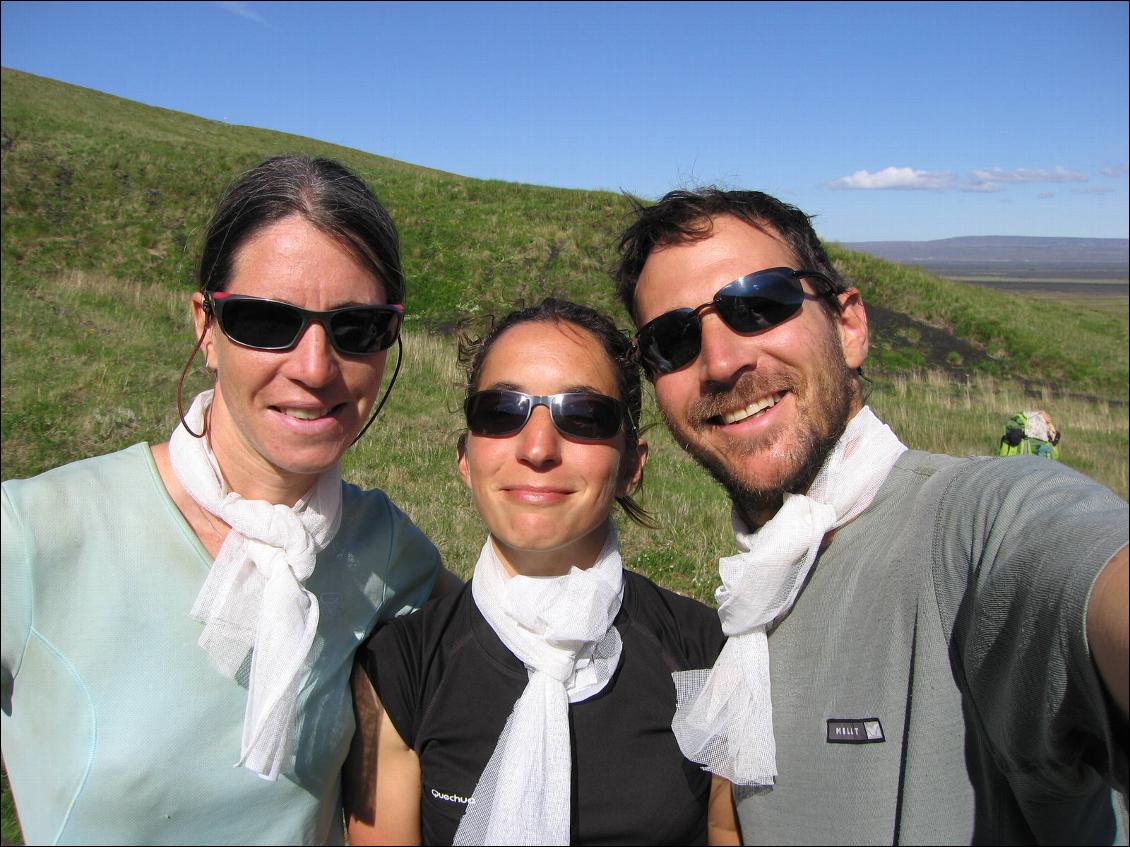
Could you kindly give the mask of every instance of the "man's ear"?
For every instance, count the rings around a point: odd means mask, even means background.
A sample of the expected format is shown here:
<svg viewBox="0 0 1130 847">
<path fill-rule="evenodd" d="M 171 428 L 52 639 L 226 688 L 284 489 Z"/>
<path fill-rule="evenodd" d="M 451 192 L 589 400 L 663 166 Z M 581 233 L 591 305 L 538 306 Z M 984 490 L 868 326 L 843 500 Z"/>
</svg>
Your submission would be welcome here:
<svg viewBox="0 0 1130 847">
<path fill-rule="evenodd" d="M 841 313 L 835 316 L 846 364 L 850 370 L 855 370 L 861 367 L 868 354 L 869 344 L 867 315 L 859 292 L 854 288 L 849 288 L 837 295 L 843 308 Z"/>
<path fill-rule="evenodd" d="M 631 496 L 639 487 L 642 482 L 644 469 L 649 455 L 649 446 L 645 440 L 639 439 L 634 463 L 625 465 L 621 472 L 616 493 L 617 497 Z"/>
</svg>

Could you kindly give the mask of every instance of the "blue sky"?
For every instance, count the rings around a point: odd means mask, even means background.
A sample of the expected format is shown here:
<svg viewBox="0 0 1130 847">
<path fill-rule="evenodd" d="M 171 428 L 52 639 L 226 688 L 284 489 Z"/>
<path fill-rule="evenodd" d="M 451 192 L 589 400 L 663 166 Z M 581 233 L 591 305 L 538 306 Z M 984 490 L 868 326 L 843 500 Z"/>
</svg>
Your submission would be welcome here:
<svg viewBox="0 0 1130 847">
<path fill-rule="evenodd" d="M 2 2 L 2 65 L 204 117 L 291 132 L 461 174 L 567 187 L 624 190 L 652 199 L 673 188 L 709 184 L 767 190 L 815 215 L 822 237 L 842 241 L 939 238 L 967 235 L 1128 237 L 1128 5 L 1124 3 L 457 3 L 52 3 Z"/>
</svg>

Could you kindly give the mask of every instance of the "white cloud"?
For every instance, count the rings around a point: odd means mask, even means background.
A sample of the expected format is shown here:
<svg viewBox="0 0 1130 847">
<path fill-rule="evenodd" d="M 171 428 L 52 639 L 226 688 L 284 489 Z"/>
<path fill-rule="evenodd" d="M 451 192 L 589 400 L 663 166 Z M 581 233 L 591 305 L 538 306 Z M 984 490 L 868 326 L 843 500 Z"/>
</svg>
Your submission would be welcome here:
<svg viewBox="0 0 1130 847">
<path fill-rule="evenodd" d="M 1114 192 L 1114 188 L 1107 186 L 1088 186 L 1090 187 L 1072 189 L 1072 193 L 1079 194 L 1108 194 Z"/>
<path fill-rule="evenodd" d="M 1100 171 L 1104 176 L 1113 177 L 1126 176 L 1129 170 L 1127 164 L 1121 164 L 1119 165 L 1107 165 L 1102 167 Z"/>
<path fill-rule="evenodd" d="M 829 187 L 839 189 L 896 189 L 943 190 L 949 187 L 956 178 L 954 173 L 945 171 L 923 171 L 908 167 L 888 167 L 873 173 L 863 170 L 859 170 L 848 176 L 841 177 L 830 182 Z"/>
<path fill-rule="evenodd" d="M 979 182 L 992 183 L 1012 183 L 1045 182 L 1057 183 L 1070 182 L 1088 182 L 1088 177 L 1084 174 L 1068 170 L 1058 165 L 1054 170 L 1022 168 L 1007 170 L 996 167 L 984 169 L 977 169 L 972 172 L 975 180 Z"/>
<path fill-rule="evenodd" d="M 992 182 L 987 182 L 969 181 L 959 186 L 959 190 L 963 192 L 984 193 L 997 193 L 1002 191 L 1003 187 L 1000 183 Z"/>
<path fill-rule="evenodd" d="M 217 0 L 216 5 L 230 13 L 253 21 L 262 24 L 266 23 L 265 19 L 251 7 L 249 3 L 242 0 Z"/>
</svg>

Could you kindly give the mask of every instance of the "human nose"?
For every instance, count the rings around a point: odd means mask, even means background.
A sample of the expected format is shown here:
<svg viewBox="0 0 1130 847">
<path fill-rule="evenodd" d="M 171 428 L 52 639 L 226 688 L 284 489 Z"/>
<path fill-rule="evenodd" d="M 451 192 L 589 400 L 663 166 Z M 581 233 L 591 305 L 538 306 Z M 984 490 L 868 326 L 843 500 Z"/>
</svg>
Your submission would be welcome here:
<svg viewBox="0 0 1130 847">
<path fill-rule="evenodd" d="M 537 405 L 532 411 L 530 418 L 518 435 L 517 454 L 518 460 L 534 467 L 542 467 L 554 465 L 560 461 L 560 435 L 552 421 L 549 408 Z"/>
<path fill-rule="evenodd" d="M 700 316 L 701 345 L 698 359 L 701 378 L 704 382 L 714 385 L 728 386 L 735 382 L 741 373 L 756 366 L 756 344 L 750 339 L 741 336 L 729 327 L 715 311 L 711 310 Z"/>
<path fill-rule="evenodd" d="M 339 364 L 325 327 L 316 320 L 306 327 L 294 348 L 288 354 L 288 375 L 293 379 L 308 386 L 317 387 L 324 386 L 333 380 L 339 374 Z"/>
</svg>

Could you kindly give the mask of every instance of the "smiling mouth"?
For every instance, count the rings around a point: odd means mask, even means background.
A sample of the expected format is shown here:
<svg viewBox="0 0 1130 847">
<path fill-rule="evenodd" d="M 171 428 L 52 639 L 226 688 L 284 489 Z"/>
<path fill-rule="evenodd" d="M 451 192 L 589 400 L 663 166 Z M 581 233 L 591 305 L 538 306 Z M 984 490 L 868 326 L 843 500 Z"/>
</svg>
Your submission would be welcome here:
<svg viewBox="0 0 1130 847">
<path fill-rule="evenodd" d="M 316 420 L 329 415 L 341 408 L 344 404 L 339 404 L 338 406 L 332 407 L 307 408 L 275 407 L 277 411 L 287 416 L 300 420 Z"/>
<path fill-rule="evenodd" d="M 571 492 L 562 488 L 538 486 L 516 484 L 512 485 L 503 486 L 503 490 L 513 492 L 537 494 L 563 495 Z"/>
<path fill-rule="evenodd" d="M 762 413 L 776 405 L 786 395 L 783 391 L 755 401 L 744 407 L 721 415 L 715 418 L 725 424 L 733 424 Z"/>
</svg>

